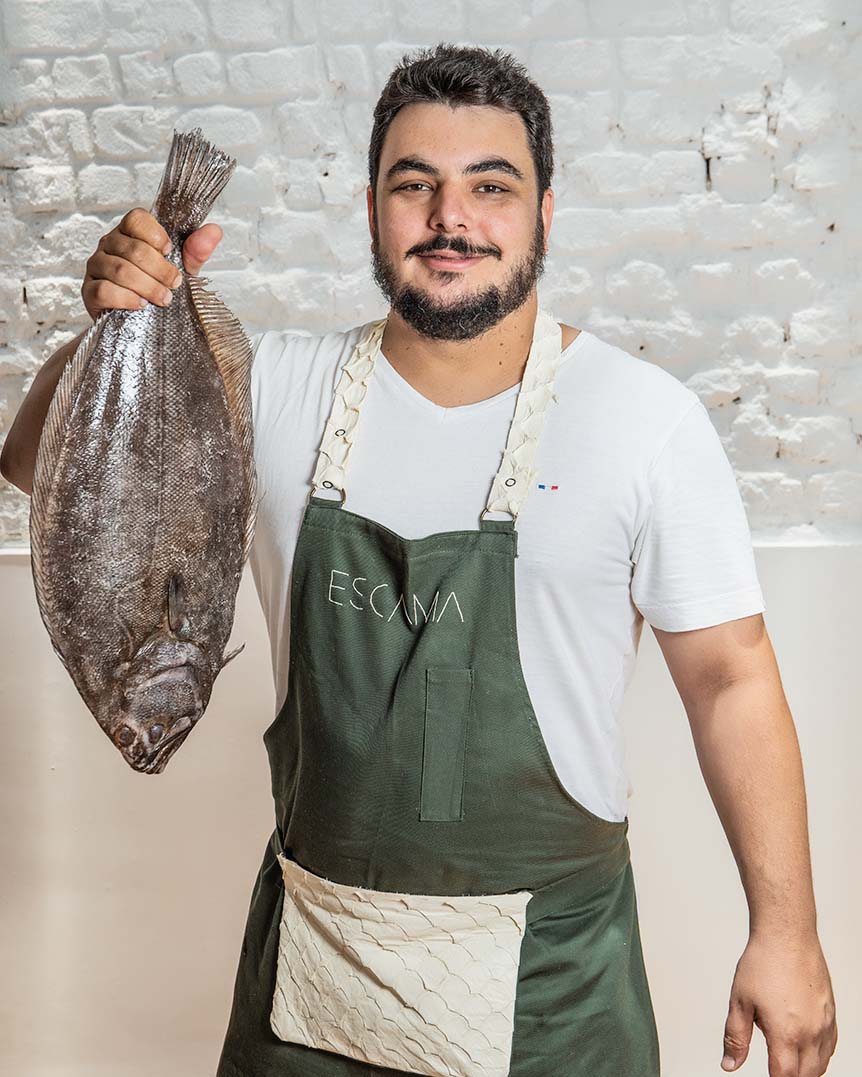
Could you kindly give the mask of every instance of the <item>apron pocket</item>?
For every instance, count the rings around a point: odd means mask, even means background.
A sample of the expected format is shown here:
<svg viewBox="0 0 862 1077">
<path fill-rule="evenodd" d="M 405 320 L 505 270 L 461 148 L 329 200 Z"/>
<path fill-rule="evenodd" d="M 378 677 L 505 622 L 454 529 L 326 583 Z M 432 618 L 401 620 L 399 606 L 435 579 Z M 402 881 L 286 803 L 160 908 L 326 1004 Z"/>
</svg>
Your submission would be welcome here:
<svg viewBox="0 0 862 1077">
<path fill-rule="evenodd" d="M 467 726 L 472 694 L 473 672 L 472 668 L 429 667 L 426 671 L 426 689 L 419 820 L 440 821 L 459 820 L 463 818 L 463 795 Z"/>
<path fill-rule="evenodd" d="M 520 952 L 530 891 L 493 895 L 432 896 L 379 891 L 336 883 L 314 874 L 279 853 L 285 889 L 280 927 L 275 989 L 270 1018 L 271 1028 L 280 1039 L 347 1056 L 365 1063 L 432 1077 L 506 1077 L 509 1071 Z"/>
</svg>

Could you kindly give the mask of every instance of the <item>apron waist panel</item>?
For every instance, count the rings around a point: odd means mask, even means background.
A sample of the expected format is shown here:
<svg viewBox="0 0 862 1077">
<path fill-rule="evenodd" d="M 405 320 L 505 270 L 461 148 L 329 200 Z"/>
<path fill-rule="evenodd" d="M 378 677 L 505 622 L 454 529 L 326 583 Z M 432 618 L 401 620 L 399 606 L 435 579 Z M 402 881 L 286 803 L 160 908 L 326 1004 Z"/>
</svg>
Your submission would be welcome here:
<svg viewBox="0 0 862 1077">
<path fill-rule="evenodd" d="M 609 850 L 595 857 L 578 870 L 542 887 L 535 887 L 525 884 L 511 889 L 529 891 L 533 894 L 526 907 L 526 923 L 530 925 L 548 916 L 571 908 L 587 901 L 616 878 L 627 866 L 630 860 L 630 848 L 626 832 L 621 831 L 618 842 Z M 290 859 L 285 851 L 277 825 L 270 836 L 270 845 L 275 856 Z"/>
</svg>

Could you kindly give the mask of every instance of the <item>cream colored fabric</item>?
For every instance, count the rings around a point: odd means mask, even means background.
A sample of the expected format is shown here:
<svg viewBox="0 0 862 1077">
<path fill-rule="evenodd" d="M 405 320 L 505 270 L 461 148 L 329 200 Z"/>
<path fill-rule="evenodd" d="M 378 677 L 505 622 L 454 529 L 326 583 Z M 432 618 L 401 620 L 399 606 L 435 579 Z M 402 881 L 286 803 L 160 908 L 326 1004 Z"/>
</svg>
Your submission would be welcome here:
<svg viewBox="0 0 862 1077">
<path fill-rule="evenodd" d="M 279 854 L 285 887 L 277 966 L 277 979 L 270 1021 L 274 1032 L 283 1040 L 338 1053 L 372 1064 L 435 1077 L 505 1077 L 509 1070 L 518 969 L 529 891 L 495 895 L 428 896 L 377 891 L 330 882 Z"/>
<path fill-rule="evenodd" d="M 540 436 L 543 428 L 548 404 L 556 399 L 553 394 L 554 378 L 562 357 L 561 347 L 562 329 L 552 316 L 542 310 L 538 310 L 533 344 L 523 374 L 501 466 L 493 482 L 486 507 L 489 512 L 507 512 L 515 519 L 538 475 L 534 465 Z"/>
<path fill-rule="evenodd" d="M 485 511 L 508 513 L 515 519 L 537 475 L 534 462 L 548 404 L 553 400 L 553 382 L 561 357 L 561 328 L 551 314 L 539 308 L 537 314 L 532 345 L 524 370 L 501 466 L 492 485 Z M 335 390 L 332 408 L 321 441 L 311 492 L 312 496 L 319 486 L 344 492 L 346 467 L 359 422 L 361 405 L 365 397 L 384 333 L 387 318 L 374 321 L 343 367 Z"/>
<path fill-rule="evenodd" d="M 322 437 L 311 492 L 312 496 L 319 486 L 344 492 L 345 474 L 348 456 L 355 438 L 360 416 L 360 408 L 365 396 L 387 320 L 384 318 L 374 322 L 365 337 L 358 342 L 348 362 L 344 364 L 335 390 L 332 407 Z"/>
</svg>

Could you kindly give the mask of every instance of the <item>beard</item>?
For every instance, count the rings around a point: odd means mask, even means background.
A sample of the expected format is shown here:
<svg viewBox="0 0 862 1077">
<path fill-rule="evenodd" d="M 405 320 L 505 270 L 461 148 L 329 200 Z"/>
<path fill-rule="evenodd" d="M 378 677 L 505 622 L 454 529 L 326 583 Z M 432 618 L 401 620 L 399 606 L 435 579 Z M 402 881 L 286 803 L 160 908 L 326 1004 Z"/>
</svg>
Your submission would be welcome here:
<svg viewBox="0 0 862 1077">
<path fill-rule="evenodd" d="M 399 285 L 393 263 L 380 250 L 376 225 L 372 237 L 372 269 L 374 280 L 394 310 L 421 335 L 434 339 L 460 341 L 473 339 L 495 326 L 506 316 L 521 307 L 530 296 L 543 271 L 545 258 L 543 221 L 539 211 L 529 253 L 513 265 L 506 280 L 499 286 L 495 284 L 463 296 L 450 303 L 441 302 L 422 289 L 411 284 Z M 430 243 L 412 248 L 407 254 L 416 255 L 439 250 L 450 250 L 461 255 L 482 254 L 497 256 L 496 249 L 471 247 L 461 236 L 448 237 L 440 235 Z M 441 277 L 453 280 L 460 274 L 439 270 Z"/>
</svg>

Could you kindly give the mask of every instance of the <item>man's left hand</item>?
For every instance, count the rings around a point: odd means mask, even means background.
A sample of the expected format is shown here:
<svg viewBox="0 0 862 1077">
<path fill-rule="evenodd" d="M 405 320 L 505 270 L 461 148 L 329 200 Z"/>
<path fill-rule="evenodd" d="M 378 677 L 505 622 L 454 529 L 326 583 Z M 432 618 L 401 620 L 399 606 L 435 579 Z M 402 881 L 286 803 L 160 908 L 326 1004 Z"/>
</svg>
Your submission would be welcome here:
<svg viewBox="0 0 862 1077">
<path fill-rule="evenodd" d="M 754 1024 L 761 1029 L 767 1041 L 769 1077 L 819 1077 L 824 1074 L 837 1043 L 837 1028 L 831 979 L 817 935 L 799 939 L 777 933 L 771 936 L 751 936 L 737 966 L 731 990 L 728 1016 L 725 1027 L 723 1069 L 729 1072 L 737 1071 L 747 1058 Z"/>
</svg>

